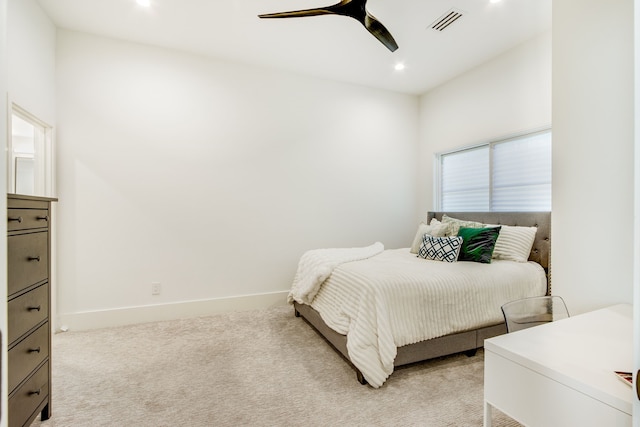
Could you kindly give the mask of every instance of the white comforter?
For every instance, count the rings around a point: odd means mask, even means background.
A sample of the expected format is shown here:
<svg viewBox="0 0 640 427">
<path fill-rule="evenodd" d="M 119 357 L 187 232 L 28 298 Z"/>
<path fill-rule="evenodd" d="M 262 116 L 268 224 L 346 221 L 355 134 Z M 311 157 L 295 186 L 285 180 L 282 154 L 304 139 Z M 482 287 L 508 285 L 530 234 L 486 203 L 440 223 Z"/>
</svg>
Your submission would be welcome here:
<svg viewBox="0 0 640 427">
<path fill-rule="evenodd" d="M 546 278 L 541 266 L 533 262 L 523 263 L 495 260 L 490 265 L 471 262 L 448 263 L 421 259 L 407 249 L 386 250 L 386 251 L 359 261 L 337 263 L 329 277 L 321 283 L 310 305 L 318 311 L 327 325 L 339 333 L 347 335 L 347 347 L 351 361 L 362 373 L 370 385 L 377 388 L 382 385 L 393 371 L 397 347 L 457 332 L 499 323 L 503 320 L 500 307 L 509 300 L 546 294 Z"/>
<path fill-rule="evenodd" d="M 367 247 L 343 248 L 316 249 L 305 252 L 299 261 L 297 270 L 288 298 L 289 303 L 296 301 L 303 304 L 310 304 L 316 295 L 321 285 L 332 273 L 337 266 L 344 263 L 353 261 L 362 260 L 376 255 L 384 251 L 383 243 L 377 242 Z"/>
</svg>

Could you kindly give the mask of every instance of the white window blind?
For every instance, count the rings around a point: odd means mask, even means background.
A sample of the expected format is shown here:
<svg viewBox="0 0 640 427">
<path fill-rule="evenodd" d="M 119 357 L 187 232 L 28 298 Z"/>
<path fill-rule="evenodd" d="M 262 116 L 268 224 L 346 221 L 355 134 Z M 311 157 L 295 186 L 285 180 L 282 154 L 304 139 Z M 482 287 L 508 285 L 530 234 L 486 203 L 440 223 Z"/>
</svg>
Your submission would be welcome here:
<svg viewBox="0 0 640 427">
<path fill-rule="evenodd" d="M 551 131 L 547 130 L 499 141 L 492 142 L 471 148 L 439 155 L 439 187 L 437 191 L 437 206 L 443 211 L 551 211 Z"/>
<path fill-rule="evenodd" d="M 472 210 L 485 211 L 489 210 L 490 181 L 489 168 L 490 163 L 489 148 L 486 146 L 462 151 L 449 155 L 442 156 L 441 162 L 442 178 L 442 204 L 450 211 L 459 211 Z"/>
</svg>

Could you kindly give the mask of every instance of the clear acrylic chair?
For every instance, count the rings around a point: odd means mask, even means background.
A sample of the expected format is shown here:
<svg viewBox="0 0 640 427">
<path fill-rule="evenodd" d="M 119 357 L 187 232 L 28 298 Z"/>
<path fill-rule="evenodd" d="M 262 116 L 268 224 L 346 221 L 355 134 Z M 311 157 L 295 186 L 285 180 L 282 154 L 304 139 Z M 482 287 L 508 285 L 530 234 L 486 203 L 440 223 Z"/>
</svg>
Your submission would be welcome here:
<svg viewBox="0 0 640 427">
<path fill-rule="evenodd" d="M 563 299 L 558 296 L 543 296 L 539 297 L 533 297 L 516 300 L 505 304 L 501 307 L 507 328 L 507 332 L 512 332 L 569 317 L 569 312 Z"/>
</svg>

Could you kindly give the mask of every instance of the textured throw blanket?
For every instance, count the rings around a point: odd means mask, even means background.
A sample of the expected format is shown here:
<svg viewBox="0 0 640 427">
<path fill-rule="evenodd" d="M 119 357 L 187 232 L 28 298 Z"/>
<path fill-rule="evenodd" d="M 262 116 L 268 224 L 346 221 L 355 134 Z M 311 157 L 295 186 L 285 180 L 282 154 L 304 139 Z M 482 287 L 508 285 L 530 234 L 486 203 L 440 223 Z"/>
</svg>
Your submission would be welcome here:
<svg viewBox="0 0 640 427">
<path fill-rule="evenodd" d="M 341 248 L 319 249 L 311 250 L 304 253 L 299 261 L 298 268 L 288 298 L 289 303 L 297 302 L 310 305 L 319 290 L 321 285 L 331 274 L 336 267 L 343 263 L 365 259 L 372 257 L 384 251 L 383 243 L 377 242 L 372 245 L 366 247 L 354 248 Z"/>
</svg>

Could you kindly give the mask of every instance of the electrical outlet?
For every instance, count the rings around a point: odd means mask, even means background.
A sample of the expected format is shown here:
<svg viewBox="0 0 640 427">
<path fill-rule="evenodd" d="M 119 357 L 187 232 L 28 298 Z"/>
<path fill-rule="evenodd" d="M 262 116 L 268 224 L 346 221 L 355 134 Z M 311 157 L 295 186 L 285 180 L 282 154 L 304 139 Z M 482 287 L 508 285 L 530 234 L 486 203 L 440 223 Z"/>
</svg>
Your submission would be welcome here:
<svg viewBox="0 0 640 427">
<path fill-rule="evenodd" d="M 151 294 L 154 295 L 160 295 L 161 293 L 161 283 L 157 282 L 152 282 L 151 287 Z"/>
</svg>

